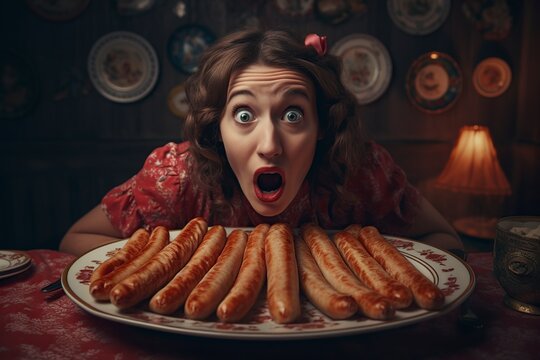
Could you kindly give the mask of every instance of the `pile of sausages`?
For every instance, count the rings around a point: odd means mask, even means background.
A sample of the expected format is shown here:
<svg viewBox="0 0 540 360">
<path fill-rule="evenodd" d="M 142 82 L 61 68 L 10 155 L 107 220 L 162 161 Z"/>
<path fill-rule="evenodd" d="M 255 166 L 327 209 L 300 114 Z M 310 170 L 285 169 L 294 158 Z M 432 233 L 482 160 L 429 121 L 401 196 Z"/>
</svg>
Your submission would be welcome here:
<svg viewBox="0 0 540 360">
<path fill-rule="evenodd" d="M 149 300 L 149 310 L 161 314 L 172 314 L 182 309 L 186 317 L 192 319 L 204 319 L 214 314 L 223 322 L 240 322 L 254 305 L 265 284 L 268 308 L 273 321 L 280 323 L 292 323 L 301 317 L 300 295 L 301 291 L 311 303 L 322 312 L 333 319 L 346 319 L 359 312 L 368 318 L 386 320 L 394 317 L 396 309 L 408 308 L 414 302 L 418 307 L 430 310 L 440 309 L 444 304 L 444 294 L 379 233 L 375 227 L 352 225 L 330 237 L 325 230 L 314 224 L 304 224 L 296 235 L 287 224 L 260 224 L 249 232 L 239 229 L 232 230 L 228 235 L 221 225 L 209 226 L 203 218 L 193 218 L 171 242 L 168 229 L 158 226 L 150 233 L 143 229 L 137 230 L 122 248 L 95 269 L 90 280 L 89 292 L 97 301 L 109 301 L 122 310 Z"/>
</svg>

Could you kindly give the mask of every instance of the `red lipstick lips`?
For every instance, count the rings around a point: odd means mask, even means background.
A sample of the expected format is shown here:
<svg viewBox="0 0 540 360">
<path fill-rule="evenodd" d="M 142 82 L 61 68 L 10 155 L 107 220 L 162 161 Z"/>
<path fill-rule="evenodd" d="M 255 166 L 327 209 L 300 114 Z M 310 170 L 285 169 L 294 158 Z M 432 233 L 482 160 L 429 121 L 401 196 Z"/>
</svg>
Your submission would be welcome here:
<svg viewBox="0 0 540 360">
<path fill-rule="evenodd" d="M 264 167 L 256 170 L 253 180 L 254 186 L 255 194 L 260 201 L 267 202 L 275 202 L 282 196 L 284 189 L 285 179 L 283 171 L 276 167 Z"/>
</svg>

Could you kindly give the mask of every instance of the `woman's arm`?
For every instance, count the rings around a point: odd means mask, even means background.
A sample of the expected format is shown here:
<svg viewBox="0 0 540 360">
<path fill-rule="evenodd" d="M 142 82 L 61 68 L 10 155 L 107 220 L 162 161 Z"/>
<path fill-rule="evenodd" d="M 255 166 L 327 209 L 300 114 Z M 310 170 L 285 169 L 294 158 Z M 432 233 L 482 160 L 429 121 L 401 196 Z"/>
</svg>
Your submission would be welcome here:
<svg viewBox="0 0 540 360">
<path fill-rule="evenodd" d="M 423 242 L 438 248 L 449 250 L 463 257 L 464 251 L 464 247 L 460 238 L 454 229 L 438 211 L 423 197 L 420 198 L 419 211 L 412 226 L 407 230 L 405 235 Z"/>
<path fill-rule="evenodd" d="M 113 227 L 111 223 L 99 205 L 98 205 L 78 220 L 68 231 L 64 236 L 59 246 L 59 250 L 64 252 L 71 253 L 75 255 L 80 255 L 94 248 L 104 244 L 116 241 L 122 238 L 121 233 Z"/>
</svg>

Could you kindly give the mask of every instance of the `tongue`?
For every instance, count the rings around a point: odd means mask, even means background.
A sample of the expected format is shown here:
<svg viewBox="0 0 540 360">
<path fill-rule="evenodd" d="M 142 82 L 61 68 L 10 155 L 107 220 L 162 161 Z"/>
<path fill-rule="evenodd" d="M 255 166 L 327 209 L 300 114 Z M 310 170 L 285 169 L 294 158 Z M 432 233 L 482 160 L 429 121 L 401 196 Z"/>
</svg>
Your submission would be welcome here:
<svg viewBox="0 0 540 360">
<path fill-rule="evenodd" d="M 282 183 L 282 179 L 280 174 L 274 173 L 268 174 L 261 174 L 258 178 L 258 185 L 261 190 L 265 192 L 269 192 L 277 190 L 280 187 Z"/>
</svg>

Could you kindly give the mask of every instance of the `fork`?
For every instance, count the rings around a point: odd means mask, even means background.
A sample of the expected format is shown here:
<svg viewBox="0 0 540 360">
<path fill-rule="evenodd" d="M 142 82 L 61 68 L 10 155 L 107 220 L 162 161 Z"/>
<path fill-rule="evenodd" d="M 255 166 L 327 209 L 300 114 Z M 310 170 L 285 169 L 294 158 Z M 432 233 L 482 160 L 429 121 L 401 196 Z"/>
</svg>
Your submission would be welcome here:
<svg viewBox="0 0 540 360">
<path fill-rule="evenodd" d="M 61 280 L 59 277 L 57 280 L 49 284 L 41 289 L 41 292 L 46 293 L 52 292 L 58 290 L 62 288 L 61 281 Z"/>
</svg>

